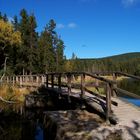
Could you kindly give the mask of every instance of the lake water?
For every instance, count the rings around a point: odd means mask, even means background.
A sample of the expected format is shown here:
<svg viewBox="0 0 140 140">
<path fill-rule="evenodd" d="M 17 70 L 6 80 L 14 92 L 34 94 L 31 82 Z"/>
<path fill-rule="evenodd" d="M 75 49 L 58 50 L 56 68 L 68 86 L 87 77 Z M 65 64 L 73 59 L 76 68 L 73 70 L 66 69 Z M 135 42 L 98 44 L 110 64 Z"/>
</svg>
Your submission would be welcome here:
<svg viewBox="0 0 140 140">
<path fill-rule="evenodd" d="M 43 111 L 39 110 L 33 111 L 26 110 L 20 106 L 16 105 L 11 105 L 0 103 L 0 108 L 2 109 L 0 113 L 0 140 L 42 140 L 47 139 L 44 134 L 45 133 L 45 129 L 43 124 L 43 120 L 44 114 L 43 116 Z"/>
<path fill-rule="evenodd" d="M 122 81 L 118 83 L 118 87 L 122 88 L 123 89 L 136 94 L 140 96 L 140 81 L 136 80 L 129 79 L 126 79 L 122 80 Z M 138 99 L 128 96 L 120 94 L 118 95 L 124 100 L 137 106 L 140 107 L 140 99 Z"/>
<path fill-rule="evenodd" d="M 124 100 L 137 106 L 140 107 L 140 99 L 126 98 L 128 97 L 124 98 L 121 98 Z"/>
</svg>

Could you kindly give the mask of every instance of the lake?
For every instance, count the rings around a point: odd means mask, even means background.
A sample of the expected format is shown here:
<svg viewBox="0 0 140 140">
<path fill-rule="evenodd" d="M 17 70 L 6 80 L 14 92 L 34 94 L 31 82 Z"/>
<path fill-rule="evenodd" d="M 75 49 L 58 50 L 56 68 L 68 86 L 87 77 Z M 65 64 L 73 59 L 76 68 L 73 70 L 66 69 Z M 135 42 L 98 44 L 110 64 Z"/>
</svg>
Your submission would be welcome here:
<svg viewBox="0 0 140 140">
<path fill-rule="evenodd" d="M 118 87 L 128 91 L 136 94 L 140 96 L 140 81 L 131 79 L 130 77 L 129 79 L 125 79 L 118 82 Z M 118 95 L 124 100 L 137 106 L 140 107 L 140 99 L 138 99 L 128 96 L 120 94 Z"/>
</svg>

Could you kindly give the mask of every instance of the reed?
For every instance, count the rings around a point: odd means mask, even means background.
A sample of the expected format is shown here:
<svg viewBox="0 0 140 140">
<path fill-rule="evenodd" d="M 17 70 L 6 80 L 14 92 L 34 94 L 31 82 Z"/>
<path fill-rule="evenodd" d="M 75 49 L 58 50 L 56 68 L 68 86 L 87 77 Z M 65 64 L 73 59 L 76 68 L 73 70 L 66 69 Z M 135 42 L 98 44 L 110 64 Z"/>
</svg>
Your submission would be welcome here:
<svg viewBox="0 0 140 140">
<path fill-rule="evenodd" d="M 0 88 L 0 96 L 4 99 L 10 101 L 18 101 L 23 102 L 24 101 L 24 97 L 25 95 L 30 93 L 30 91 L 26 88 L 20 88 L 17 86 L 13 86 L 9 84 L 4 84 L 6 85 L 1 85 Z"/>
</svg>

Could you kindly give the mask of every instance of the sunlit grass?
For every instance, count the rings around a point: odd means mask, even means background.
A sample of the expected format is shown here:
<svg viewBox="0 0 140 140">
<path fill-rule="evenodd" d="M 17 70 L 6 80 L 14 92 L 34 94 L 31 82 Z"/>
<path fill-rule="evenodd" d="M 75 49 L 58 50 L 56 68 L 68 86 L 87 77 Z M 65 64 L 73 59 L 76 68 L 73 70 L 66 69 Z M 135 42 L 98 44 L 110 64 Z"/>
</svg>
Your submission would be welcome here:
<svg viewBox="0 0 140 140">
<path fill-rule="evenodd" d="M 18 101 L 23 102 L 24 100 L 24 95 L 28 94 L 29 93 L 31 92 L 26 88 L 19 88 L 18 86 L 14 86 L 6 84 L 5 85 L 1 85 L 0 88 L 0 95 L 3 99 L 7 100 Z"/>
<path fill-rule="evenodd" d="M 87 87 L 87 89 L 95 93 L 100 94 L 105 94 L 105 92 L 104 88 L 98 88 L 98 90 L 94 87 Z"/>
</svg>

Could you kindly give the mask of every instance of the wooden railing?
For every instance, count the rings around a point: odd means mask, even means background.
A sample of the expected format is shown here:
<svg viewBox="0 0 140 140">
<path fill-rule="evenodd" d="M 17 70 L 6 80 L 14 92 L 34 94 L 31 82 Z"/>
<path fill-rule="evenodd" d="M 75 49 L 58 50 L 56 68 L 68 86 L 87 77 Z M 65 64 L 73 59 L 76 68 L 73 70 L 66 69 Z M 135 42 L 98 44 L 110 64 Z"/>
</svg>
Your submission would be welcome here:
<svg viewBox="0 0 140 140">
<path fill-rule="evenodd" d="M 54 88 L 54 86 L 57 86 L 60 91 L 62 87 L 67 87 L 68 98 L 70 96 L 72 89 L 73 88 L 77 88 L 81 90 L 81 98 L 84 98 L 85 92 L 87 92 L 105 101 L 106 111 L 105 109 L 106 120 L 110 120 L 109 119 L 111 112 L 111 104 L 116 105 L 117 105 L 117 103 L 113 101 L 111 101 L 111 97 L 113 94 L 113 88 L 115 84 L 116 86 L 116 82 L 112 80 L 106 79 L 95 74 L 93 74 L 85 72 L 70 72 L 66 73 L 50 73 L 46 74 L 46 87 L 52 86 L 50 87 Z M 98 93 L 93 92 L 93 91 L 88 89 L 86 86 L 89 85 L 88 81 L 86 81 L 86 78 L 87 76 L 94 80 L 95 83 L 94 84 L 90 84 L 91 87 L 96 87 L 97 90 L 99 86 L 100 88 L 99 83 L 101 82 L 105 85 L 101 87 L 105 89 L 105 96 L 102 95 Z M 73 83 L 73 80 L 71 80 L 75 77 L 80 77 L 80 83 L 78 84 Z"/>
<path fill-rule="evenodd" d="M 111 104 L 117 106 L 117 103 L 111 100 L 111 97 L 116 95 L 118 92 L 120 93 L 140 99 L 140 96 L 117 87 L 117 77 L 120 76 L 126 76 L 133 79 L 140 80 L 140 77 L 124 73 L 120 72 L 106 72 L 96 73 L 78 72 L 68 72 L 66 73 L 49 73 L 42 75 L 25 75 L 5 77 L 3 80 L 3 83 L 10 83 L 14 85 L 16 84 L 22 87 L 23 86 L 34 86 L 38 87 L 42 85 L 46 86 L 46 88 L 56 88 L 61 91 L 61 90 L 63 87 L 67 88 L 67 91 L 69 100 L 70 102 L 70 98 L 69 98 L 71 94 L 72 88 L 76 88 L 80 89 L 81 92 L 80 97 L 83 98 L 87 92 L 97 97 L 102 100 L 104 100 L 106 109 L 105 110 L 106 119 L 108 120 L 111 115 Z M 106 75 L 107 74 L 112 76 L 112 80 L 102 77 Z M 104 90 L 104 95 L 99 93 L 99 88 L 103 88 Z M 94 87 L 96 90 L 96 92 L 91 90 L 87 87 Z M 92 82 L 89 82 L 86 77 L 90 77 Z M 81 79 L 77 82 L 75 82 L 74 79 L 77 79 L 75 78 Z"/>
<path fill-rule="evenodd" d="M 45 84 L 46 82 L 46 76 L 44 75 L 19 75 L 17 76 L 5 76 L 3 79 L 2 83 L 8 83 L 14 85 L 19 85 L 20 87 L 27 86 L 36 86 L 37 87 Z"/>
</svg>

